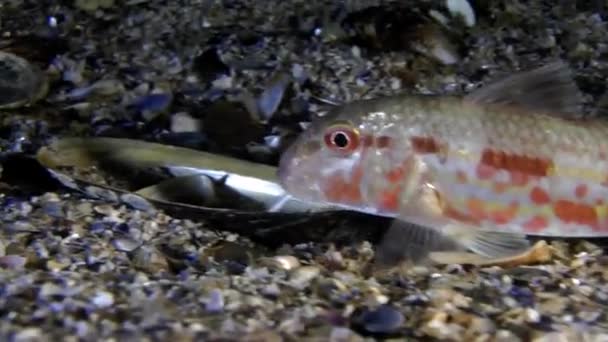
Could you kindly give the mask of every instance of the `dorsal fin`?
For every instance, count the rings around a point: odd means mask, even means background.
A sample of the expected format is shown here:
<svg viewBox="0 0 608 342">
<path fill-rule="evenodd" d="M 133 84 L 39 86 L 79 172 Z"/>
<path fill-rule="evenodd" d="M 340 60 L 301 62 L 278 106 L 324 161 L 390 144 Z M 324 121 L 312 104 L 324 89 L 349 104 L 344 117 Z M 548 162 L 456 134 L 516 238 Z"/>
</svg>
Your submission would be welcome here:
<svg viewBox="0 0 608 342">
<path fill-rule="evenodd" d="M 466 101 L 481 104 L 491 104 L 521 107 L 559 117 L 573 119 L 580 118 L 582 114 L 581 93 L 573 79 L 572 72 L 568 65 L 562 61 L 557 61 L 535 69 L 516 73 L 501 80 L 495 81 L 477 89 L 464 97 Z"/>
</svg>

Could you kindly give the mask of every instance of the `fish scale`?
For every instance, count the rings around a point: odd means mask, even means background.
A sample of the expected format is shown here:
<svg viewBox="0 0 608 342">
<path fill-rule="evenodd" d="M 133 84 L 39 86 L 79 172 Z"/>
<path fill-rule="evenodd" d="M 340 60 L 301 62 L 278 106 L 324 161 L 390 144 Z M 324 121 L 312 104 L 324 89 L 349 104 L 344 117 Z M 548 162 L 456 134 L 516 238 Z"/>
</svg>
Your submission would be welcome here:
<svg viewBox="0 0 608 342">
<path fill-rule="evenodd" d="M 465 96 L 448 96 L 404 94 L 353 102 L 337 108 L 310 125 L 282 155 L 279 167 L 279 177 L 284 188 L 295 197 L 342 206 L 349 209 L 387 216 L 433 229 L 477 252 L 494 256 L 508 252 L 504 246 L 515 249 L 524 245 L 516 236 L 531 235 L 578 237 L 608 236 L 608 121 L 604 119 L 579 119 L 580 96 L 568 67 L 563 63 L 554 63 L 528 72 L 517 73 L 505 79 L 480 88 Z M 401 229 L 399 234 L 387 234 L 389 240 L 404 235 L 400 243 L 407 247 L 416 243 L 439 246 L 441 237 L 414 242 L 416 235 Z"/>
</svg>

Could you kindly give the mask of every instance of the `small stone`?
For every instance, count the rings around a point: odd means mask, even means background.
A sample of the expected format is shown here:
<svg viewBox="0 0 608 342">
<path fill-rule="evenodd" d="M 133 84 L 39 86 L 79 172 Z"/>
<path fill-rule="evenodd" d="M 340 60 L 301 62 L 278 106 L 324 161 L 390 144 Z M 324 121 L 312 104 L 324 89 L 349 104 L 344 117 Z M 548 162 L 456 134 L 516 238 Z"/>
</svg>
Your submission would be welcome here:
<svg viewBox="0 0 608 342">
<path fill-rule="evenodd" d="M 569 301 L 568 298 L 558 296 L 554 296 L 545 300 L 544 300 L 539 303 L 539 311 L 547 315 L 557 315 L 563 313 L 567 306 Z"/>
<path fill-rule="evenodd" d="M 224 307 L 224 298 L 222 293 L 221 290 L 217 289 L 213 289 L 210 293 L 208 298 L 205 303 L 205 309 L 207 312 L 214 313 L 219 313 L 223 311 Z"/>
<path fill-rule="evenodd" d="M 292 64 L 292 70 L 291 68 L 292 76 L 298 83 L 303 83 L 307 78 L 306 72 L 304 68 L 301 64 Z"/>
<path fill-rule="evenodd" d="M 491 320 L 486 318 L 477 317 L 473 317 L 470 322 L 468 329 L 468 331 L 478 335 L 485 334 L 490 334 L 494 332 L 496 327 L 495 323 Z"/>
<path fill-rule="evenodd" d="M 314 279 L 319 275 L 321 271 L 318 267 L 310 266 L 304 266 L 294 269 L 291 274 L 289 281 L 290 285 L 296 288 L 302 289 L 309 286 L 310 282 Z"/>
<path fill-rule="evenodd" d="M 146 272 L 154 274 L 158 272 L 163 272 L 168 270 L 169 266 L 168 262 L 166 258 L 157 248 L 148 246 L 147 245 L 143 245 L 133 251 L 133 265 L 137 268 Z"/>
<path fill-rule="evenodd" d="M 97 95 L 108 96 L 114 95 L 119 93 L 124 92 L 124 87 L 121 81 L 116 79 L 105 79 L 95 82 L 91 87 L 93 93 Z"/>
<path fill-rule="evenodd" d="M 91 299 L 92 304 L 99 308 L 106 308 L 112 306 L 114 303 L 114 295 L 111 293 L 104 291 L 100 291 L 95 294 L 95 296 Z"/>
<path fill-rule="evenodd" d="M 526 308 L 524 312 L 525 312 L 525 318 L 527 322 L 533 323 L 537 323 L 540 321 L 541 317 L 540 313 L 537 311 L 531 308 Z"/>
<path fill-rule="evenodd" d="M 577 317 L 581 320 L 588 323 L 593 323 L 598 320 L 601 316 L 602 315 L 602 311 L 601 311 L 584 310 L 577 313 Z"/>
<path fill-rule="evenodd" d="M 219 89 L 226 90 L 232 88 L 233 84 L 233 78 L 230 76 L 223 75 L 225 76 L 221 76 L 217 79 L 212 82 L 213 87 Z"/>
<path fill-rule="evenodd" d="M 171 118 L 171 131 L 175 133 L 194 132 L 201 132 L 201 121 L 193 118 L 191 115 L 185 112 L 180 112 L 172 115 Z"/>
<path fill-rule="evenodd" d="M 449 315 L 445 312 L 441 311 L 437 311 L 432 314 L 430 319 L 422 326 L 421 330 L 426 334 L 432 337 L 443 340 L 448 339 L 459 339 L 464 329 L 464 327 L 460 325 L 448 322 Z"/>
<path fill-rule="evenodd" d="M 63 293 L 63 289 L 59 286 L 55 284 L 51 283 L 46 283 L 41 286 L 39 293 L 38 291 L 38 296 L 41 298 L 46 298 Z"/>
<path fill-rule="evenodd" d="M 28 327 L 30 328 L 25 328 L 20 330 L 17 334 L 15 334 L 13 341 L 18 342 L 27 342 L 44 341 L 42 331 L 40 328 L 36 328 Z"/>
<path fill-rule="evenodd" d="M 47 215 L 58 218 L 64 217 L 63 207 L 61 202 L 57 202 L 54 201 L 50 202 L 46 202 L 42 207 L 42 209 Z"/>
<path fill-rule="evenodd" d="M 395 90 L 400 90 L 402 87 L 402 83 L 400 79 L 395 77 L 392 77 L 390 80 L 390 85 L 391 89 L 397 91 Z"/>
<path fill-rule="evenodd" d="M 280 294 L 280 289 L 276 283 L 272 283 L 267 285 L 261 289 L 261 293 L 265 296 L 272 297 L 278 297 Z"/>
<path fill-rule="evenodd" d="M 470 27 L 474 26 L 476 21 L 475 15 L 473 9 L 467 0 L 447 0 L 447 6 L 452 15 L 462 18 L 466 25 Z"/>
<path fill-rule="evenodd" d="M 517 342 L 522 340 L 518 337 L 512 332 L 508 330 L 504 330 L 500 329 L 502 330 L 498 330 L 493 341 L 498 342 Z"/>
<path fill-rule="evenodd" d="M 124 252 L 131 252 L 136 249 L 141 245 L 141 243 L 133 239 L 129 238 L 118 238 L 112 240 L 112 244 L 116 250 L 118 250 Z"/>
<path fill-rule="evenodd" d="M 287 270 L 287 271 L 295 269 L 300 267 L 300 262 L 296 257 L 288 255 L 281 255 L 268 258 L 261 258 L 260 261 L 261 265 L 271 268 L 276 269 Z"/>
<path fill-rule="evenodd" d="M 289 334 L 293 334 L 295 335 L 301 333 L 305 330 L 305 327 L 304 323 L 301 318 L 296 316 L 297 317 L 288 318 L 282 321 L 279 326 L 278 329 L 280 331 Z"/>
<path fill-rule="evenodd" d="M 394 307 L 390 305 L 382 305 L 375 309 L 371 310 L 365 309 L 362 314 L 353 319 L 356 324 L 361 326 L 366 332 L 371 333 L 382 334 L 393 333 L 403 326 L 404 320 L 403 314 Z"/>
<path fill-rule="evenodd" d="M 6 255 L 1 257 L 0 258 L 0 267 L 7 269 L 13 269 L 11 270 L 21 269 L 25 267 L 27 260 L 27 258 L 17 255 Z"/>
<path fill-rule="evenodd" d="M 362 342 L 365 340 L 349 328 L 341 327 L 333 327 L 330 333 L 329 342 Z"/>
<path fill-rule="evenodd" d="M 173 97 L 171 93 L 152 93 L 136 99 L 132 104 L 133 107 L 137 108 L 138 111 L 148 113 L 148 114 L 155 113 L 163 112 L 169 108 L 173 101 Z"/>
<path fill-rule="evenodd" d="M 386 295 L 382 294 L 380 290 L 376 287 L 375 286 L 368 289 L 368 293 L 366 296 L 365 304 L 374 307 L 384 304 L 388 303 L 389 299 Z"/>
</svg>

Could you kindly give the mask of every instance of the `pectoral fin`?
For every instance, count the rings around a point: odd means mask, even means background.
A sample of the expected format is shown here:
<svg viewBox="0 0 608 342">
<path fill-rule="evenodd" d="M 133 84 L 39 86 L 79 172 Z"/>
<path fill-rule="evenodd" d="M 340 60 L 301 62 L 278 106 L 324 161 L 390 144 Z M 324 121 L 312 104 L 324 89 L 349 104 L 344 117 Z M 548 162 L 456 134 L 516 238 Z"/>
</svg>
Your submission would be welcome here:
<svg viewBox="0 0 608 342">
<path fill-rule="evenodd" d="M 451 223 L 441 226 L 430 227 L 406 222 L 402 220 L 395 220 L 384 236 L 377 249 L 376 256 L 376 263 L 380 265 L 394 265 L 400 262 L 409 261 L 416 263 L 424 262 L 428 258 L 430 253 L 446 251 L 463 251 L 468 250 L 476 254 L 478 258 L 494 259 L 511 257 L 523 253 L 531 247 L 524 234 L 484 230 L 477 227 Z"/>
<path fill-rule="evenodd" d="M 529 248 L 529 243 L 524 234 L 499 231 L 487 230 L 480 226 L 455 220 L 445 215 L 446 199 L 441 194 L 441 189 L 434 186 L 432 170 L 421 167 L 414 173 L 416 181 L 408 186 L 402 195 L 408 199 L 400 209 L 398 216 L 386 233 L 377 250 L 376 264 L 393 264 L 408 260 L 414 262 L 420 262 L 428 258 L 430 252 L 444 251 L 469 250 L 483 257 L 492 258 L 497 258 L 509 256 L 520 253 Z"/>
<path fill-rule="evenodd" d="M 416 263 L 423 262 L 430 252 L 437 251 L 453 251 L 459 249 L 458 243 L 439 231 L 434 229 L 410 223 L 400 220 L 395 220 L 391 225 L 383 237 L 381 242 L 377 248 L 375 260 L 376 264 L 381 265 L 394 265 L 403 261 L 411 261 Z"/>
</svg>

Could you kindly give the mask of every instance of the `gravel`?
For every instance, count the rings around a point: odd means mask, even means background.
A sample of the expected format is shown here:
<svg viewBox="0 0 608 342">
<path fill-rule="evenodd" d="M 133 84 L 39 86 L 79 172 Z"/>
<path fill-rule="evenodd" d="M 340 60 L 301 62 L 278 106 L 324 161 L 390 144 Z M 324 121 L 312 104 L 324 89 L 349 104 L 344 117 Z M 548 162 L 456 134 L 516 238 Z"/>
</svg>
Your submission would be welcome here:
<svg viewBox="0 0 608 342">
<path fill-rule="evenodd" d="M 20 56 L 45 71 L 50 80 L 47 98 L 15 109 L 0 109 L 0 149 L 3 156 L 33 153 L 56 136 L 109 136 L 165 142 L 275 165 L 281 151 L 312 117 L 339 103 L 402 92 L 463 93 L 509 71 L 537 66 L 561 58 L 571 65 L 585 97 L 585 115 L 602 115 L 608 77 L 606 7 L 599 2 L 493 1 L 447 1 L 358 2 L 170 1 L 151 0 L 44 2 L 11 0 L 0 3 L 0 49 Z M 543 265 L 510 267 L 416 266 L 385 274 L 370 274 L 365 266 L 375 253 L 369 241 L 338 247 L 325 243 L 285 244 L 276 250 L 208 224 L 204 219 L 171 216 L 144 203 L 135 208 L 110 200 L 95 199 L 49 184 L 25 165 L 16 173 L 3 172 L 0 189 L 0 339 L 10 341 L 79 340 L 211 340 L 273 341 L 308 340 L 355 341 L 388 339 L 494 341 L 608 341 L 608 322 L 604 313 L 608 302 L 608 258 L 597 244 L 583 241 L 551 241 L 556 258 Z"/>
</svg>

